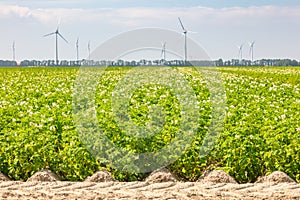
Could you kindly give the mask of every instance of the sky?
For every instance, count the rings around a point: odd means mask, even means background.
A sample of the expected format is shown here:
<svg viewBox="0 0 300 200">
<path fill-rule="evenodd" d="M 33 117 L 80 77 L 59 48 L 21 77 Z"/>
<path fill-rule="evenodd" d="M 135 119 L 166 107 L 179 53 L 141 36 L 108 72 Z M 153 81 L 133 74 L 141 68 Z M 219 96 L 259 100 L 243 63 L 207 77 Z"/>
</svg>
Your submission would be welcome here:
<svg viewBox="0 0 300 200">
<path fill-rule="evenodd" d="M 288 58 L 300 60 L 300 0 L 294 0 L 204 0 L 84 0 L 47 0 L 43 1 L 37 0 L 0 0 L 0 60 L 12 60 L 12 45 L 15 41 L 16 60 L 20 61 L 25 59 L 54 60 L 55 52 L 55 36 L 43 37 L 47 33 L 54 32 L 58 26 L 61 34 L 67 39 L 68 43 L 59 39 L 59 60 L 76 60 L 76 50 L 75 43 L 79 37 L 79 55 L 80 59 L 88 58 L 88 42 L 90 41 L 91 51 L 95 49 L 106 41 L 121 33 L 141 28 L 153 27 L 182 32 L 180 25 L 177 18 L 180 17 L 185 27 L 189 31 L 187 36 L 197 42 L 207 53 L 211 59 L 226 59 L 238 58 L 239 51 L 237 46 L 244 43 L 243 58 L 250 59 L 248 42 L 255 41 L 254 52 L 254 59 L 269 58 Z"/>
</svg>

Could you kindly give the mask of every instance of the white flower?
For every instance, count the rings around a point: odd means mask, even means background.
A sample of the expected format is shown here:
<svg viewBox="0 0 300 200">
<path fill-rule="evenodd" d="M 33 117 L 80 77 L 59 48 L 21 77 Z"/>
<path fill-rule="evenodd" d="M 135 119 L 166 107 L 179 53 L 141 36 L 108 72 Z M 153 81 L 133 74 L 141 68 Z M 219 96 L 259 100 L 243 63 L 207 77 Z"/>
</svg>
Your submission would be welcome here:
<svg viewBox="0 0 300 200">
<path fill-rule="evenodd" d="M 56 129 L 55 126 L 50 126 L 50 130 L 53 131 L 57 130 Z"/>
<path fill-rule="evenodd" d="M 22 101 L 18 104 L 20 104 L 20 106 L 22 106 L 27 102 L 24 101 Z"/>
<path fill-rule="evenodd" d="M 297 127 L 296 130 L 298 132 L 300 132 L 300 127 Z"/>
<path fill-rule="evenodd" d="M 53 109 L 54 108 L 59 108 L 59 105 L 54 102 L 52 104 Z"/>
<path fill-rule="evenodd" d="M 52 117 L 48 119 L 48 122 L 50 122 L 54 120 Z"/>
<path fill-rule="evenodd" d="M 46 97 L 48 97 L 51 93 L 50 92 L 43 95 Z"/>
</svg>

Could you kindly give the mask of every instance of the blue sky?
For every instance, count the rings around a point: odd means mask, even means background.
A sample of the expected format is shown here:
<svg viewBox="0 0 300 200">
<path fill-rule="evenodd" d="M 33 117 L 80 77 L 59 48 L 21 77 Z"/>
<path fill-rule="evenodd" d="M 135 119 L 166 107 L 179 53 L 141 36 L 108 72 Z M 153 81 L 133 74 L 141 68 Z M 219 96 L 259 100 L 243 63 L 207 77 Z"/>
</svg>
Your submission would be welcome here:
<svg viewBox="0 0 300 200">
<path fill-rule="evenodd" d="M 1 0 L 0 5 L 0 23 L 1 27 L 0 48 L 0 59 L 8 60 L 12 58 L 12 42 L 15 41 L 16 51 L 16 57 L 18 61 L 25 59 L 54 59 L 54 37 L 44 38 L 43 35 L 54 31 L 60 21 L 60 31 L 69 42 L 68 44 L 59 40 L 59 59 L 75 59 L 75 43 L 78 36 L 80 40 L 80 58 L 87 58 L 87 44 L 90 40 L 92 50 L 107 40 L 120 33 L 143 27 L 159 27 L 181 32 L 177 17 L 180 16 L 187 29 L 197 33 L 188 35 L 205 49 L 212 59 L 222 58 L 226 59 L 238 57 L 238 50 L 236 46 L 245 43 L 244 52 L 244 58 L 249 59 L 249 51 L 248 42 L 255 40 L 255 59 L 266 58 L 290 58 L 300 60 L 300 1 L 292 0 L 264 0 L 178 0 L 88 0 L 84 1 L 78 0 Z"/>
</svg>

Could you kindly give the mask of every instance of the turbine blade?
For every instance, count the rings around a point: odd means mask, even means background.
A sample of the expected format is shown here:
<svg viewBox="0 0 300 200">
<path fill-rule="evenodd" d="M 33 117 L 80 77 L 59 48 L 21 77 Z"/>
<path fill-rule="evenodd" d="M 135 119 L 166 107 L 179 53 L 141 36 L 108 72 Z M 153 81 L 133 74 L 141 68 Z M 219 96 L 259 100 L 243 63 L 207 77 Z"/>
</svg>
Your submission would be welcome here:
<svg viewBox="0 0 300 200">
<path fill-rule="evenodd" d="M 184 31 L 186 31 L 180 18 L 179 16 L 178 19 L 183 30 Z"/>
<path fill-rule="evenodd" d="M 57 34 L 67 43 L 69 42 L 58 32 Z"/>
<path fill-rule="evenodd" d="M 42 37 L 45 37 L 52 35 L 57 33 L 56 32 L 52 32 L 52 33 L 47 34 Z"/>
</svg>

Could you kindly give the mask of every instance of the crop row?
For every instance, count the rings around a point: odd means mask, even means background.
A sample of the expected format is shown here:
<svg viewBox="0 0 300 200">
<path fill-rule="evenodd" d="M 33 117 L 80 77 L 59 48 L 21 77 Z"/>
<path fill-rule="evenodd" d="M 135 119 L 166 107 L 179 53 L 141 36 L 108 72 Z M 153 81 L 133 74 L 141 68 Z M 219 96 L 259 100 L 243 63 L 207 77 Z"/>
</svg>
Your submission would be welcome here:
<svg viewBox="0 0 300 200">
<path fill-rule="evenodd" d="M 259 176 L 267 175 L 276 170 L 283 171 L 300 183 L 300 122 L 300 101 L 299 68 L 254 68 L 221 68 L 217 78 L 212 71 L 210 82 L 222 81 L 225 96 L 224 113 L 220 135 L 216 139 L 212 149 L 206 156 L 201 156 L 202 143 L 212 124 L 216 123 L 214 116 L 217 108 L 214 108 L 212 91 L 206 78 L 210 74 L 195 68 L 156 68 L 137 70 L 130 68 L 110 68 L 89 72 L 85 78 L 77 75 L 85 75 L 77 68 L 0 68 L 0 140 L 1 144 L 0 155 L 0 171 L 16 180 L 25 180 L 41 168 L 51 169 L 63 179 L 74 181 L 82 180 L 102 168 L 109 170 L 116 179 L 125 181 L 142 180 L 153 168 L 165 165 L 175 174 L 185 180 L 197 180 L 205 170 L 223 169 L 239 182 L 254 182 Z"/>
</svg>

